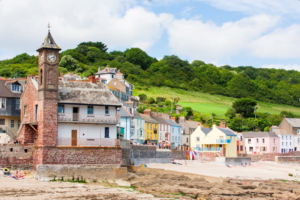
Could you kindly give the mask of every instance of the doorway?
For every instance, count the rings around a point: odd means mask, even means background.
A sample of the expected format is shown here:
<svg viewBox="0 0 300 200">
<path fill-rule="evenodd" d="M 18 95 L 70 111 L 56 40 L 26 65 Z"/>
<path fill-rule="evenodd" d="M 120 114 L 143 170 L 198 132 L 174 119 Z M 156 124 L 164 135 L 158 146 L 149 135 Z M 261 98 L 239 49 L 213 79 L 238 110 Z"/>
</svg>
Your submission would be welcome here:
<svg viewBox="0 0 300 200">
<path fill-rule="evenodd" d="M 78 121 L 79 117 L 79 108 L 77 107 L 73 107 L 73 121 Z"/>
<path fill-rule="evenodd" d="M 77 146 L 77 130 L 72 130 L 72 146 Z"/>
</svg>

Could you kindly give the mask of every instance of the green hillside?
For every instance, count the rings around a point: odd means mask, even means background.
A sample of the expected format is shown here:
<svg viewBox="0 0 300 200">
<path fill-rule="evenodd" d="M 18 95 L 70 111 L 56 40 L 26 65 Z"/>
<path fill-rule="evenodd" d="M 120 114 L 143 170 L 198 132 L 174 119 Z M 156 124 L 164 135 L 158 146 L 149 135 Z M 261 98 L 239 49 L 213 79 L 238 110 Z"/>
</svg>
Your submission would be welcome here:
<svg viewBox="0 0 300 200">
<path fill-rule="evenodd" d="M 179 104 L 184 107 L 190 107 L 195 110 L 203 114 L 211 114 L 213 113 L 219 116 L 223 116 L 227 110 L 232 104 L 233 101 L 235 101 L 235 98 L 228 97 L 219 95 L 213 95 L 205 93 L 193 91 L 187 91 L 180 89 L 165 87 L 151 87 L 147 89 L 134 89 L 134 95 L 137 96 L 142 93 L 146 94 L 149 97 L 164 97 L 169 99 L 173 97 L 179 97 L 180 99 Z M 300 115 L 300 108 L 281 104 L 268 103 L 266 102 L 258 101 L 258 112 L 266 112 L 272 114 L 278 114 L 282 111 L 289 111 L 295 114 Z"/>
</svg>

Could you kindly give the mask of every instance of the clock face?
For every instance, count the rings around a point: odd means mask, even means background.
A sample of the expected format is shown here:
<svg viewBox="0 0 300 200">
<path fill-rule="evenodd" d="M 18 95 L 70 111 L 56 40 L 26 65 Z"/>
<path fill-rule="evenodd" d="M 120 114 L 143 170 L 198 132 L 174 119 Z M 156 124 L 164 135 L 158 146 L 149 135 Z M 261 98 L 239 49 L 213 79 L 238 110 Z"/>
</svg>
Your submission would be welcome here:
<svg viewBox="0 0 300 200">
<path fill-rule="evenodd" d="M 48 53 L 47 60 L 52 63 L 56 61 L 56 57 L 54 53 L 50 53 L 49 55 Z"/>
<path fill-rule="evenodd" d="M 43 53 L 40 57 L 40 63 L 44 62 L 44 60 Z"/>
</svg>

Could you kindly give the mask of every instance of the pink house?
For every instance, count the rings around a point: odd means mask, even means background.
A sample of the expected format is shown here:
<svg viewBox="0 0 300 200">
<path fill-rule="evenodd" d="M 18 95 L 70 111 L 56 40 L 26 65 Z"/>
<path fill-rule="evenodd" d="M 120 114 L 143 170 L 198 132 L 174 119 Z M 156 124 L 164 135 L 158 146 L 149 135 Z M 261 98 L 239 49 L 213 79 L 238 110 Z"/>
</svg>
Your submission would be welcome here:
<svg viewBox="0 0 300 200">
<path fill-rule="evenodd" d="M 272 153 L 280 153 L 280 137 L 279 137 L 273 132 L 246 132 L 242 133 L 245 140 L 246 154 L 253 154 Z"/>
</svg>

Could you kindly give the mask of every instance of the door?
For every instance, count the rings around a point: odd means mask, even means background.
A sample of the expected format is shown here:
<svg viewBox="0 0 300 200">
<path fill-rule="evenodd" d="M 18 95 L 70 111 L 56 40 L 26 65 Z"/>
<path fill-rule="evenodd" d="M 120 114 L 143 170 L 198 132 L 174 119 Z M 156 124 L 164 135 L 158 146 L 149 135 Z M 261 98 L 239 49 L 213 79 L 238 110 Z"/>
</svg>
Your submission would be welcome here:
<svg viewBox="0 0 300 200">
<path fill-rule="evenodd" d="M 109 138 L 109 127 L 105 127 L 105 138 Z"/>
<path fill-rule="evenodd" d="M 77 146 L 77 130 L 72 130 L 72 146 Z"/>
<path fill-rule="evenodd" d="M 78 121 L 78 117 L 79 109 L 78 107 L 73 107 L 73 121 Z"/>
</svg>

